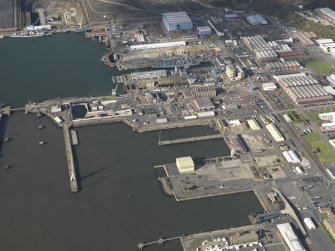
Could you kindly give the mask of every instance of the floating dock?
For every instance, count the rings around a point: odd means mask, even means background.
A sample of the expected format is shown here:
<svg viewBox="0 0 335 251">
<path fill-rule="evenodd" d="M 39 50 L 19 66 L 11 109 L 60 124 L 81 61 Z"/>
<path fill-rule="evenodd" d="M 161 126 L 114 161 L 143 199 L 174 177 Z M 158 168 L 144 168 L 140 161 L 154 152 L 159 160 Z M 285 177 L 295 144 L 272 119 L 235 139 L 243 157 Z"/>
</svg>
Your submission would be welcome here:
<svg viewBox="0 0 335 251">
<path fill-rule="evenodd" d="M 68 169 L 69 174 L 71 191 L 75 193 L 76 192 L 78 192 L 78 186 L 76 178 L 75 166 L 74 164 L 73 153 L 72 149 L 70 131 L 70 127 L 66 125 L 64 125 L 63 128 L 64 140 L 65 144 L 66 154 Z"/>
</svg>

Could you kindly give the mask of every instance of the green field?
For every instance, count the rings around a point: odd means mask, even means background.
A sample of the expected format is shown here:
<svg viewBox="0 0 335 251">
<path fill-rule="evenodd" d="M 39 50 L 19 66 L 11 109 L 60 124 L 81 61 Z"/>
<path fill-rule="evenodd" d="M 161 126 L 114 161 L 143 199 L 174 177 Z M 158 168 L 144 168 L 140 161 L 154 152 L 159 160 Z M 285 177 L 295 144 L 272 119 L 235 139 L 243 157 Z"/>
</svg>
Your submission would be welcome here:
<svg viewBox="0 0 335 251">
<path fill-rule="evenodd" d="M 310 59 L 305 62 L 307 68 L 309 68 L 313 70 L 317 73 L 321 75 L 324 74 L 328 74 L 333 72 L 333 68 L 322 59 Z"/>
<path fill-rule="evenodd" d="M 293 111 L 289 111 L 287 114 L 291 117 L 294 123 L 298 123 L 304 121 L 305 119 L 303 115 L 299 114 L 297 114 L 297 113 Z"/>
<path fill-rule="evenodd" d="M 315 133 L 311 133 L 313 134 L 304 135 L 304 138 L 310 147 L 320 150 L 319 151 L 317 154 L 321 162 L 334 162 L 335 160 L 335 155 L 331 149 L 329 147 L 326 142 L 325 142 L 321 139 L 319 134 Z"/>
<path fill-rule="evenodd" d="M 323 224 L 322 223 L 322 227 L 325 232 L 327 235 L 329 239 L 333 244 L 334 246 L 335 244 L 335 240 L 328 230 L 327 229 L 325 225 Z"/>
<path fill-rule="evenodd" d="M 319 120 L 319 116 L 318 118 L 319 112 L 312 112 L 308 114 L 309 119 L 313 122 L 318 122 Z"/>
</svg>

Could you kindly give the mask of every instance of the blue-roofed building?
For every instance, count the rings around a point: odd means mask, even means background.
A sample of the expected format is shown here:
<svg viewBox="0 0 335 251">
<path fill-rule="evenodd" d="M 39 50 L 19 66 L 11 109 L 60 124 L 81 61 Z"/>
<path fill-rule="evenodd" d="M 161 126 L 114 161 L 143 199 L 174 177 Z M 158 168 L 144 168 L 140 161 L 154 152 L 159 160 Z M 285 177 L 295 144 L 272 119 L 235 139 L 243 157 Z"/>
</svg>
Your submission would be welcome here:
<svg viewBox="0 0 335 251">
<path fill-rule="evenodd" d="M 167 31 L 182 30 L 189 30 L 193 29 L 193 25 L 192 21 L 189 17 L 186 12 L 182 11 L 180 12 L 176 12 L 164 13 L 162 14 L 163 22 L 164 25 L 167 30 Z"/>
</svg>

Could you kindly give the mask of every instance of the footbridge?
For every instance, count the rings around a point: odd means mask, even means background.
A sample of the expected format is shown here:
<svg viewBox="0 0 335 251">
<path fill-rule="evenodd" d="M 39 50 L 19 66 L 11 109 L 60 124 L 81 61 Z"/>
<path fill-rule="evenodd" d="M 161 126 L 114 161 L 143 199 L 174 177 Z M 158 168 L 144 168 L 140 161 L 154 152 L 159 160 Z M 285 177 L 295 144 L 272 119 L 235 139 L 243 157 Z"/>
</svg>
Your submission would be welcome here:
<svg viewBox="0 0 335 251">
<path fill-rule="evenodd" d="M 201 141 L 223 138 L 223 135 L 221 134 L 216 134 L 212 135 L 209 135 L 193 137 L 183 138 L 168 140 L 159 140 L 159 143 L 158 141 L 159 146 L 163 146 L 168 145 L 185 143 Z"/>
</svg>

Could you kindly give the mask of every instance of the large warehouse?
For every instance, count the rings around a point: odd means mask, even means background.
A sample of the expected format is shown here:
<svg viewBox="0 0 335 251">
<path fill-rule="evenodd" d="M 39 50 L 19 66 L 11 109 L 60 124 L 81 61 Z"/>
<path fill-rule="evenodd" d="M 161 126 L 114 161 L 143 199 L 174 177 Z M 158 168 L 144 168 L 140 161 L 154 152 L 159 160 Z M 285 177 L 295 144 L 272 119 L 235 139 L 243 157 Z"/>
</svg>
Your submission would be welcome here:
<svg viewBox="0 0 335 251">
<path fill-rule="evenodd" d="M 297 73 L 299 74 L 277 75 L 273 76 L 290 97 L 296 104 L 309 104 L 313 103 L 333 101 L 333 96 L 331 95 L 319 84 L 317 80 L 310 76 L 303 73 Z"/>
<path fill-rule="evenodd" d="M 164 13 L 162 14 L 163 22 L 164 25 L 167 30 L 167 31 L 182 30 L 189 30 L 193 29 L 193 24 L 187 13 L 182 11 L 183 12 L 176 12 Z"/>
<path fill-rule="evenodd" d="M 291 226 L 290 223 L 284 223 L 282 224 L 278 224 L 277 227 L 289 250 L 292 251 L 305 251 L 305 250 Z"/>
<path fill-rule="evenodd" d="M 265 62 L 274 61 L 277 59 L 277 55 L 275 51 L 269 43 L 265 41 L 265 40 L 262 36 L 258 35 L 257 36 L 243 37 L 242 36 L 242 40 L 245 45 L 254 55 L 257 61 L 261 62 Z"/>
<path fill-rule="evenodd" d="M 282 61 L 276 62 L 270 62 L 265 64 L 264 68 L 270 72 L 285 72 L 294 71 L 298 71 L 301 69 L 301 65 L 296 61 L 294 60 L 290 60 L 292 61 L 286 61 L 280 62 Z"/>
</svg>

